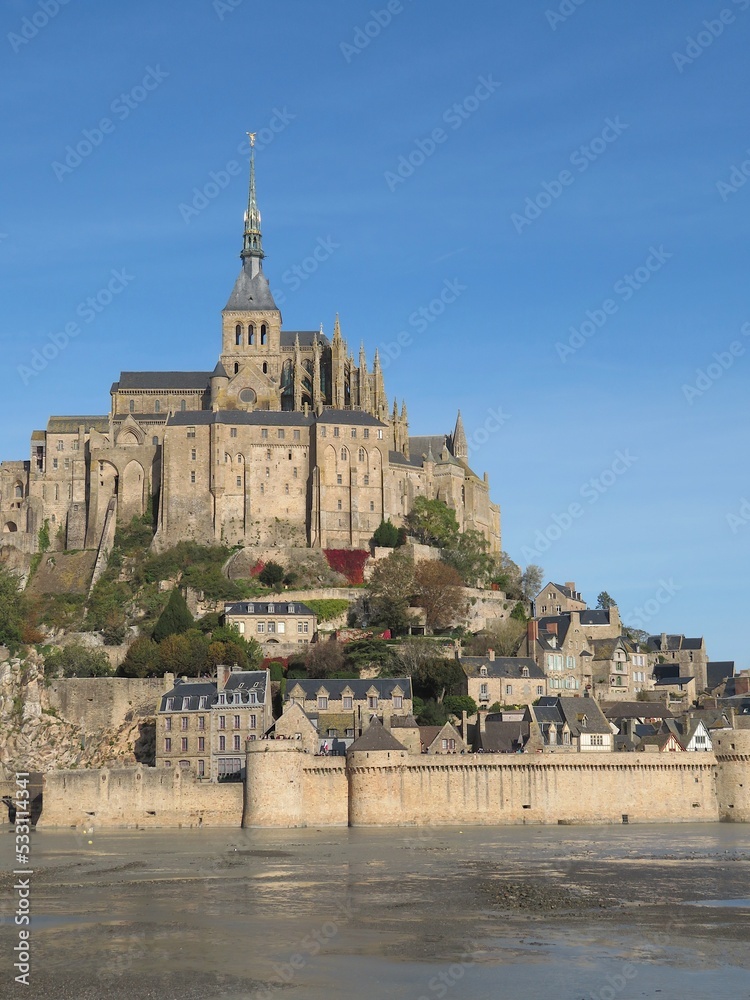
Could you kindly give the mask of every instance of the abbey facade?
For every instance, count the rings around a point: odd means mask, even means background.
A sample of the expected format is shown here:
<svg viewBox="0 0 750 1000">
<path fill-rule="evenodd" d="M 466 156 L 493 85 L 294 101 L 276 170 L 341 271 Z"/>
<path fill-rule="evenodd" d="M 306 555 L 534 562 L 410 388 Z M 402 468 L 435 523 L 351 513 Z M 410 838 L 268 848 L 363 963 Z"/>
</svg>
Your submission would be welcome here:
<svg viewBox="0 0 750 1000">
<path fill-rule="evenodd" d="M 455 511 L 461 529 L 481 530 L 493 551 L 500 551 L 500 512 L 490 498 L 488 478 L 477 476 L 468 466 L 468 447 L 460 415 L 452 433 L 410 438 L 406 404 L 389 406 L 377 351 L 370 371 L 363 346 L 355 362 L 336 318 L 331 339 L 321 331 L 286 331 L 262 266 L 264 256 L 252 161 L 240 274 L 222 316 L 221 354 L 213 371 L 169 372 L 123 372 L 112 386 L 109 415 L 50 417 L 46 430 L 32 432 L 30 459 L 0 464 L 0 543 L 37 552 L 40 530 L 47 526 L 53 544 L 69 549 L 98 548 L 108 519 L 123 525 L 152 508 L 157 516 L 156 547 L 165 548 L 185 539 L 232 545 L 304 545 L 331 548 L 365 548 L 383 518 L 400 524 L 418 495 L 441 499 Z"/>
</svg>

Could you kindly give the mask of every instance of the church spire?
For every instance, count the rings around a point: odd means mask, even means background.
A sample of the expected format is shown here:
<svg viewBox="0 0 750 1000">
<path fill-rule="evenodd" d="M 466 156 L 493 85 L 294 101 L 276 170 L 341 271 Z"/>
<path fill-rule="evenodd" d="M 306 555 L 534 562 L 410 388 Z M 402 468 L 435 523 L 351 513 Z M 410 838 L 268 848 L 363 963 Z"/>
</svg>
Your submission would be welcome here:
<svg viewBox="0 0 750 1000">
<path fill-rule="evenodd" d="M 257 204 L 255 174 L 255 133 L 248 133 L 251 149 L 248 206 L 245 216 L 243 244 L 243 249 L 240 255 L 244 262 L 249 262 L 253 275 L 262 269 L 262 260 L 265 256 L 262 248 L 261 215 Z"/>
<path fill-rule="evenodd" d="M 459 409 L 456 423 L 451 442 L 453 456 L 458 459 L 466 460 L 468 457 L 468 445 L 464 429 L 460 410 Z"/>
</svg>

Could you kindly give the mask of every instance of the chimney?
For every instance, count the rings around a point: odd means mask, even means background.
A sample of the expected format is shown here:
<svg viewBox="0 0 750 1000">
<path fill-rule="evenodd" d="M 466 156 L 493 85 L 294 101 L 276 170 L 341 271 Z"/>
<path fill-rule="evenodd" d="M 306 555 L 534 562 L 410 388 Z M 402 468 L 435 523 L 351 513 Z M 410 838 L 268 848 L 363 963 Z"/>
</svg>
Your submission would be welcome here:
<svg viewBox="0 0 750 1000">
<path fill-rule="evenodd" d="M 175 684 L 175 674 L 172 672 L 166 672 L 163 679 L 164 681 L 164 688 L 165 692 L 168 692 L 174 688 Z"/>
<path fill-rule="evenodd" d="M 495 650 L 490 648 L 489 650 L 488 648 L 488 657 L 491 663 L 495 661 Z"/>
<path fill-rule="evenodd" d="M 382 722 L 383 728 L 387 731 L 391 732 L 391 714 L 390 710 L 384 709 L 383 714 Z"/>
<path fill-rule="evenodd" d="M 569 613 L 571 626 L 580 626 L 580 611 L 576 611 L 570 611 Z"/>
<path fill-rule="evenodd" d="M 575 587 L 575 583 L 571 581 L 569 581 L 565 583 L 565 587 L 569 590 L 574 597 L 575 597 L 576 590 Z"/>
<path fill-rule="evenodd" d="M 225 688 L 227 682 L 232 672 L 231 667 L 227 665 L 217 665 L 217 691 L 222 692 Z"/>
<path fill-rule="evenodd" d="M 461 727 L 461 734 L 464 741 L 468 747 L 468 717 L 466 709 L 462 710 Z"/>
<path fill-rule="evenodd" d="M 535 654 L 534 646 L 538 640 L 538 621 L 535 619 L 530 619 L 527 624 L 527 632 L 528 654 L 533 657 Z"/>
<path fill-rule="evenodd" d="M 661 642 L 660 647 L 661 651 L 667 651 L 667 637 L 666 633 L 661 633 Z"/>
<path fill-rule="evenodd" d="M 558 622 L 548 622 L 547 627 L 547 631 L 551 634 L 557 636 L 558 634 Z"/>
<path fill-rule="evenodd" d="M 486 733 L 486 718 L 488 713 L 487 710 L 481 709 L 478 712 L 478 721 L 479 733 L 483 735 Z"/>
</svg>

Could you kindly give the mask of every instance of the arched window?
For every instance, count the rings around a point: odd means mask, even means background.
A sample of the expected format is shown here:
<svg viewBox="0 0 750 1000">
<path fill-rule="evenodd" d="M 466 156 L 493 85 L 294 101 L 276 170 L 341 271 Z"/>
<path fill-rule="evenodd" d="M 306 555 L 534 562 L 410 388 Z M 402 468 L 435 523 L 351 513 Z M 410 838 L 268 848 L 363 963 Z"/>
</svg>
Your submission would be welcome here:
<svg viewBox="0 0 750 1000">
<path fill-rule="evenodd" d="M 260 342 L 262 346 L 266 345 L 267 339 L 267 328 L 266 324 L 262 324 L 260 334 Z"/>
<path fill-rule="evenodd" d="M 154 412 L 158 414 L 161 410 L 161 405 L 159 400 L 157 398 L 154 403 Z"/>
<path fill-rule="evenodd" d="M 180 404 L 180 410 L 184 412 L 187 408 L 185 399 L 181 399 Z"/>
<path fill-rule="evenodd" d="M 152 439 L 152 445 L 154 446 L 158 446 L 159 442 L 159 440 L 158 436 L 153 436 Z"/>
<path fill-rule="evenodd" d="M 15 491 L 15 499 L 23 499 L 23 487 L 21 483 L 16 483 L 14 493 Z"/>
<path fill-rule="evenodd" d="M 241 346 L 242 342 L 243 329 L 241 324 L 237 324 L 235 330 L 235 342 L 236 346 Z"/>
<path fill-rule="evenodd" d="M 268 366 L 267 362 L 263 362 L 262 369 L 263 373 L 266 374 L 268 373 Z"/>
<path fill-rule="evenodd" d="M 248 344 L 253 347 L 254 343 L 255 333 L 254 324 L 250 324 L 248 328 Z"/>
<path fill-rule="evenodd" d="M 129 412 L 132 413 L 135 411 L 135 403 L 134 399 L 130 399 L 128 404 Z"/>
<path fill-rule="evenodd" d="M 239 371 L 239 363 L 235 363 L 234 366 L 234 374 L 237 374 Z"/>
<path fill-rule="evenodd" d="M 341 451 L 340 455 L 341 457 L 341 461 L 346 462 L 348 459 L 348 452 L 346 448 L 342 448 Z"/>
<path fill-rule="evenodd" d="M 362 447 L 361 449 L 360 447 L 358 455 L 359 459 L 360 462 L 364 462 L 366 458 L 365 451 Z"/>
</svg>

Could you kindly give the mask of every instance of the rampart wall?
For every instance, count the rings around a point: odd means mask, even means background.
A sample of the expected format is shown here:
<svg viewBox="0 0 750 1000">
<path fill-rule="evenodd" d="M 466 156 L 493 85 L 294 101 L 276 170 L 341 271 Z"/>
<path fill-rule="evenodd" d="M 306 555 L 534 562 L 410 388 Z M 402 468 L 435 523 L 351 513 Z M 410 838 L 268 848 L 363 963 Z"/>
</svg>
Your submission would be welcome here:
<svg viewBox="0 0 750 1000">
<path fill-rule="evenodd" d="M 117 729 L 125 720 L 127 715 L 132 712 L 134 718 L 144 714 L 153 715 L 166 685 L 162 678 L 131 678 L 105 677 L 101 678 L 68 678 L 52 680 L 48 688 L 49 706 L 56 710 L 60 718 L 78 726 L 85 732 L 92 733 L 102 729 Z"/>
<path fill-rule="evenodd" d="M 242 822 L 243 802 L 243 787 L 241 783 L 212 784 L 181 774 L 179 770 L 138 767 L 116 769 L 97 769 L 49 772 L 44 776 L 43 807 L 38 827 L 80 827 L 139 828 L 240 827 Z"/>
</svg>

